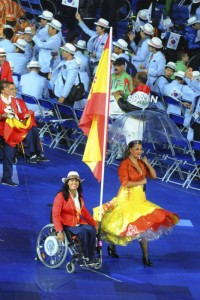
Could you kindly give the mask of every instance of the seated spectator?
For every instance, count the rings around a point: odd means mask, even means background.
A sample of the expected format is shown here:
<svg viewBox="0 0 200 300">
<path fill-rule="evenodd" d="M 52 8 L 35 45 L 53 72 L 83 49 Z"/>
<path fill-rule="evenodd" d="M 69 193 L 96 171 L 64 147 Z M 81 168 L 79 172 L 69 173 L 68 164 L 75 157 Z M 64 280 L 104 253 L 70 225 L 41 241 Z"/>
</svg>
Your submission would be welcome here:
<svg viewBox="0 0 200 300">
<path fill-rule="evenodd" d="M 29 73 L 22 75 L 20 81 L 19 92 L 25 94 L 35 97 L 38 100 L 44 98 L 49 98 L 48 85 L 48 80 L 45 78 L 39 75 L 39 74 L 41 67 L 38 61 L 31 61 L 27 64 L 27 68 L 29 72 Z M 34 111 L 34 112 L 38 111 L 38 106 L 28 104 L 28 108 Z"/>
<path fill-rule="evenodd" d="M 12 74 L 9 62 L 5 60 L 7 56 L 5 50 L 2 48 L 0 48 L 0 70 L 1 68 L 0 76 L 0 80 L 4 80 L 6 81 L 13 82 Z"/>
<path fill-rule="evenodd" d="M 32 164 L 35 164 L 39 162 L 48 162 L 49 160 L 44 155 L 43 150 L 41 146 L 41 143 L 37 126 L 35 122 L 33 122 L 33 125 L 29 130 L 25 138 L 26 150 L 26 154 L 29 158 L 29 162 Z M 14 84 L 15 83 L 10 83 L 10 93 L 11 97 L 15 100 L 17 108 L 17 115 L 22 121 L 28 118 L 29 118 L 32 114 L 34 119 L 34 115 L 33 111 L 28 109 L 25 102 L 21 99 L 16 97 L 16 88 Z"/>
<path fill-rule="evenodd" d="M 53 221 L 57 234 L 57 238 L 64 242 L 64 236 L 63 232 L 67 230 L 73 233 L 80 239 L 83 251 L 84 257 L 91 261 L 94 257 L 96 244 L 96 231 L 98 226 L 87 209 L 84 202 L 82 194 L 82 186 L 81 184 L 82 180 L 79 175 L 76 171 L 72 171 L 68 173 L 67 177 L 62 179 L 62 181 L 64 184 L 61 190 L 57 194 L 54 200 L 52 212 Z"/>
<path fill-rule="evenodd" d="M 189 56 L 187 52 L 185 51 L 180 51 L 180 53 L 179 51 L 177 55 L 176 68 L 176 72 L 180 71 L 185 72 L 186 72 L 187 66 L 188 61 L 189 63 Z M 172 76 L 172 79 L 174 79 L 174 76 Z"/>
<path fill-rule="evenodd" d="M 176 106 L 172 104 L 169 104 L 167 109 L 167 113 L 173 113 L 181 115 L 182 113 L 182 109 L 180 108 L 184 107 L 185 111 L 183 113 L 185 118 L 185 122 L 189 123 L 191 119 L 192 115 L 191 112 L 193 111 L 196 104 L 196 99 L 198 95 L 187 85 L 184 84 L 185 73 L 181 71 L 174 73 L 175 78 L 172 82 L 164 86 L 164 94 L 169 96 L 174 97 L 181 103 L 180 107 Z"/>
<path fill-rule="evenodd" d="M 164 91 L 164 89 L 165 85 L 171 82 L 172 80 L 171 78 L 176 70 L 176 64 L 172 62 L 168 62 L 165 66 L 165 69 L 164 74 L 160 75 L 155 81 L 153 84 L 153 86 L 152 91 L 153 91 L 162 95 L 163 95 Z"/>
</svg>

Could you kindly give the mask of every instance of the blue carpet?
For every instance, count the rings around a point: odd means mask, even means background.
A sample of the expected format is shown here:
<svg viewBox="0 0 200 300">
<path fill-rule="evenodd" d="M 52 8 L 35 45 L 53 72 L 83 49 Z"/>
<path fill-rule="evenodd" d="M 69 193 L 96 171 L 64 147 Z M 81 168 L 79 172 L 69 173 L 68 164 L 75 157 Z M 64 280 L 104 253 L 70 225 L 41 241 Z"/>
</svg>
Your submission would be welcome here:
<svg viewBox="0 0 200 300">
<path fill-rule="evenodd" d="M 153 268 L 144 268 L 141 261 L 141 251 L 137 240 L 126 247 L 117 247 L 121 259 L 116 260 L 108 257 L 106 251 L 106 244 L 103 245 L 103 265 L 102 269 L 94 272 L 82 269 L 77 266 L 75 274 L 67 274 L 64 263 L 59 269 L 48 269 L 35 259 L 36 255 L 35 251 L 36 239 L 41 228 L 49 222 L 50 208 L 48 204 L 53 202 L 54 197 L 62 185 L 61 180 L 70 170 L 77 170 L 85 180 L 83 184 L 85 201 L 90 210 L 99 204 L 100 185 L 93 176 L 87 166 L 81 161 L 81 157 L 70 155 L 65 152 L 46 148 L 46 156 L 52 160 L 48 163 L 33 165 L 20 161 L 15 170 L 15 178 L 19 180 L 20 185 L 14 188 L 0 185 L 1 196 L 0 209 L 1 213 L 0 234 L 0 300 L 26 300 L 45 299 L 49 300 L 66 299 L 111 299 L 115 300 L 122 299 L 162 300 L 166 299 L 199 300 L 200 291 L 199 280 L 200 276 L 199 263 L 200 258 L 199 215 L 200 205 L 198 192 L 190 191 L 172 184 L 163 183 L 159 180 L 149 181 L 147 188 L 147 198 L 161 206 L 180 215 L 181 221 L 170 235 L 150 243 L 149 248 L 150 256 L 153 262 Z M 116 195 L 120 184 L 117 175 L 117 167 L 108 167 L 105 170 L 104 203 Z"/>
</svg>

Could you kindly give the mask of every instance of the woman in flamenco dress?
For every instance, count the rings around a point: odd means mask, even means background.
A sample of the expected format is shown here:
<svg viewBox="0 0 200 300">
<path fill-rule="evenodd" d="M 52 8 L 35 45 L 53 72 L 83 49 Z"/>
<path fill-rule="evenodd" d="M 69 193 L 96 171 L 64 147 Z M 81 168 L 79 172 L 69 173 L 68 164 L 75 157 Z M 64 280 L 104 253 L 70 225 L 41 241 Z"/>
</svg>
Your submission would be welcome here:
<svg viewBox="0 0 200 300">
<path fill-rule="evenodd" d="M 101 230 L 102 240 L 109 242 L 108 251 L 108 255 L 114 258 L 118 258 L 115 245 L 125 246 L 130 242 L 137 239 L 140 244 L 142 252 L 142 261 L 144 266 L 153 266 L 148 254 L 148 241 L 151 240 L 158 239 L 162 234 L 170 232 L 173 226 L 179 222 L 179 217 L 174 213 L 170 212 L 151 202 L 146 199 L 145 188 L 147 181 L 146 177 L 154 179 L 156 178 L 156 173 L 154 169 L 150 164 L 146 156 L 141 159 L 142 151 L 142 142 L 138 140 L 136 141 L 131 141 L 128 145 L 125 154 L 125 158 L 121 163 L 118 170 L 118 173 L 121 184 L 117 197 L 113 198 L 110 202 L 105 203 L 102 208 L 102 219 L 100 216 L 100 207 L 94 208 L 94 219 L 100 221 L 101 219 Z"/>
</svg>

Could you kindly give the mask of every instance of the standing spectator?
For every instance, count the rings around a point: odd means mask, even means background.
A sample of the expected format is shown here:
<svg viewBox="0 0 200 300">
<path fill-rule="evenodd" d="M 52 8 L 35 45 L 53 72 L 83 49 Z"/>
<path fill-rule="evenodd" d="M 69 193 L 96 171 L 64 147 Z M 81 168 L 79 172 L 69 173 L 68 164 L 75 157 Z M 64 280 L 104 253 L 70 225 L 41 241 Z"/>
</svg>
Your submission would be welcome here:
<svg viewBox="0 0 200 300">
<path fill-rule="evenodd" d="M 10 28 L 4 28 L 3 33 L 3 38 L 1 42 L 0 40 L 0 48 L 3 48 L 4 49 L 6 53 L 14 53 L 15 51 L 15 47 L 13 43 L 11 41 L 13 37 L 14 34 L 12 29 Z"/>
<path fill-rule="evenodd" d="M 152 51 L 152 53 L 148 62 L 146 62 L 146 69 L 143 70 L 147 72 L 148 80 L 147 84 L 151 87 L 149 88 L 153 88 L 153 84 L 157 78 L 159 76 L 163 74 L 166 62 L 166 60 L 161 50 L 163 47 L 162 42 L 159 38 L 155 37 L 151 39 L 147 41 L 147 42 L 149 46 L 148 48 L 151 53 Z"/>
<path fill-rule="evenodd" d="M 8 61 L 12 61 L 12 64 L 13 62 L 15 68 L 15 72 L 22 75 L 23 74 L 27 73 L 27 69 L 26 67 L 28 60 L 25 54 L 27 42 L 23 39 L 21 39 L 19 38 L 15 44 L 14 42 L 15 48 L 15 53 L 8 53 L 7 56 Z"/>
<path fill-rule="evenodd" d="M 51 22 L 53 19 L 53 13 L 49 11 L 45 10 L 44 10 L 42 14 L 38 16 L 40 20 L 40 26 L 37 31 L 36 33 L 38 38 L 42 41 L 46 41 L 46 40 L 48 33 L 48 22 Z"/>
<path fill-rule="evenodd" d="M 50 84 L 53 91 L 53 92 L 57 98 L 58 96 L 58 102 L 61 103 L 67 103 L 67 99 L 66 99 L 69 94 L 78 74 L 78 66 L 75 58 L 74 57 L 76 50 L 75 46 L 67 42 L 64 46 L 60 47 L 63 59 L 53 71 L 52 74 L 49 74 Z"/>
<path fill-rule="evenodd" d="M 80 14 L 77 11 L 76 16 L 77 21 L 78 19 L 79 25 L 84 32 L 91 37 L 89 40 L 87 44 L 87 48 L 90 55 L 90 63 L 91 73 L 93 74 L 101 56 L 102 52 L 108 36 L 107 32 L 106 32 L 109 27 L 109 23 L 107 20 L 100 18 L 97 22 L 93 23 L 96 24 L 96 31 L 90 30 L 84 23 L 81 18 Z"/>
<path fill-rule="evenodd" d="M 86 49 L 87 49 L 86 45 L 86 41 L 82 40 L 79 40 L 75 45 L 75 46 L 77 50 L 75 54 L 75 57 L 77 57 L 81 60 L 80 71 L 85 72 L 87 72 L 89 76 L 90 75 L 89 62 L 89 56 L 85 54 Z"/>
<path fill-rule="evenodd" d="M 154 30 L 152 25 L 148 23 L 144 24 L 145 25 L 140 26 L 140 39 L 135 55 L 132 55 L 132 62 L 137 69 L 138 71 L 140 65 L 145 63 L 145 60 L 147 56 L 149 51 L 148 48 L 148 42 L 154 33 Z"/>
<path fill-rule="evenodd" d="M 58 20 L 54 19 L 49 23 L 48 24 L 48 32 L 49 38 L 45 41 L 43 41 L 43 38 L 37 36 L 36 33 L 36 29 L 32 26 L 33 40 L 38 48 L 39 46 L 39 63 L 41 66 L 41 75 L 47 78 L 48 74 L 50 70 L 50 61 L 52 57 L 51 54 L 52 50 L 58 50 L 61 44 L 61 38 L 59 33 L 61 29 L 62 25 Z"/>
</svg>

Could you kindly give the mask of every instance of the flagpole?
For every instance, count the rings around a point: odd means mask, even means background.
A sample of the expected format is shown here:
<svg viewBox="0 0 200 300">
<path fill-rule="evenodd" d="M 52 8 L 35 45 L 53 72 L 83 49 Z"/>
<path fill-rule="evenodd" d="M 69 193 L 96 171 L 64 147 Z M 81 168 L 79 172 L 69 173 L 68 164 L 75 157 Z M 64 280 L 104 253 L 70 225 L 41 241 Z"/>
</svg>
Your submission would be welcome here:
<svg viewBox="0 0 200 300">
<path fill-rule="evenodd" d="M 108 82 L 107 87 L 106 96 L 105 115 L 104 128 L 103 143 L 103 147 L 102 166 L 102 177 L 100 189 L 100 221 L 101 223 L 102 215 L 102 207 L 103 201 L 104 183 L 105 164 L 106 153 L 107 145 L 107 139 L 108 123 L 109 111 L 110 93 L 110 84 L 111 66 L 111 56 L 112 46 L 111 48 L 112 42 L 112 36 L 113 30 L 111 26 L 110 30 L 109 39 L 109 46 L 110 44 L 109 50 L 108 61 L 108 70 L 107 74 L 109 74 Z"/>
</svg>

